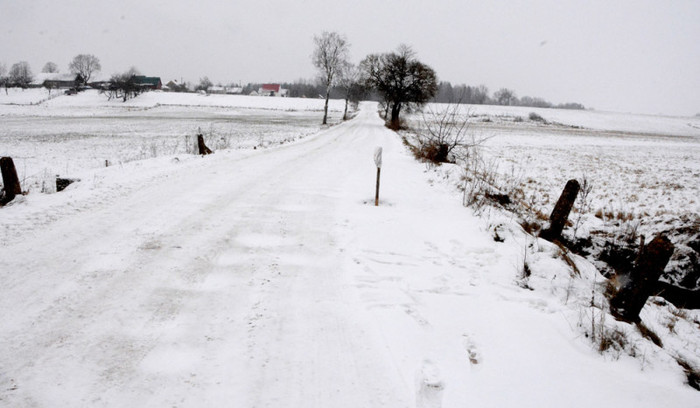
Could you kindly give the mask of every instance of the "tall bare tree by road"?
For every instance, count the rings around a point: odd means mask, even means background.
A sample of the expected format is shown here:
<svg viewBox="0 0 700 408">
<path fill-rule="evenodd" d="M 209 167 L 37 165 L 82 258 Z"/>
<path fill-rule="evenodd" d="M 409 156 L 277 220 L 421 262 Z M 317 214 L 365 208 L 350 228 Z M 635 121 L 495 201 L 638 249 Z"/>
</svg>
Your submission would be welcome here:
<svg viewBox="0 0 700 408">
<path fill-rule="evenodd" d="M 101 66 L 98 58 L 91 54 L 80 54 L 75 57 L 69 65 L 70 71 L 75 74 L 80 75 L 85 83 L 88 83 L 94 73 L 101 71 Z"/>
<path fill-rule="evenodd" d="M 360 64 L 364 81 L 367 87 L 375 90 L 383 97 L 387 113 L 391 111 L 390 127 L 397 130 L 400 126 L 399 115 L 403 108 L 410 109 L 421 106 L 434 97 L 437 92 L 438 86 L 436 73 L 431 67 L 417 60 L 413 51 L 407 46 L 401 45 L 396 52 L 381 54 L 372 54 L 366 57 Z"/>
<path fill-rule="evenodd" d="M 343 70 L 339 77 L 338 84 L 345 96 L 345 104 L 343 118 L 344 121 L 348 119 L 348 106 L 351 102 L 355 107 L 365 95 L 365 88 L 360 82 L 360 71 L 358 66 L 348 63 Z"/>
<path fill-rule="evenodd" d="M 322 83 L 326 88 L 326 93 L 324 111 L 323 124 L 327 124 L 328 106 L 331 88 L 337 83 L 343 71 L 348 64 L 349 45 L 345 37 L 335 32 L 324 32 L 319 36 L 314 36 L 315 49 L 312 58 L 314 66 L 318 69 L 320 78 Z"/>
</svg>

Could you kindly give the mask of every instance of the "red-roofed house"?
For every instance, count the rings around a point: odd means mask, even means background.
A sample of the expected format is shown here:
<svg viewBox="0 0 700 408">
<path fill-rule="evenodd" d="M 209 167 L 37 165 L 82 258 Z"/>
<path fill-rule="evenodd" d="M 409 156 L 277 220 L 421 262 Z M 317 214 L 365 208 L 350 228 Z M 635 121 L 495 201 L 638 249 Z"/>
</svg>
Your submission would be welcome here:
<svg viewBox="0 0 700 408">
<path fill-rule="evenodd" d="M 259 88 L 258 93 L 261 96 L 269 96 L 286 97 L 288 90 L 283 88 L 282 89 L 280 84 L 263 84 L 261 88 Z"/>
</svg>

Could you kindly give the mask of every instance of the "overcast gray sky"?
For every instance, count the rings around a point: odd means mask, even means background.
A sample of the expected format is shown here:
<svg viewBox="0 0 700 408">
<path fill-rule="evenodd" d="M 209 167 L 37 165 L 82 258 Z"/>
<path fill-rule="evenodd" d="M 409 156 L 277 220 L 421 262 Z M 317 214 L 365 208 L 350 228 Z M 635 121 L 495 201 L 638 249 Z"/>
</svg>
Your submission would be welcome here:
<svg viewBox="0 0 700 408">
<path fill-rule="evenodd" d="M 315 77 L 310 58 L 313 48 L 313 36 L 325 31 L 336 31 L 347 36 L 355 63 L 370 53 L 390 51 L 402 43 L 412 46 L 421 60 L 434 68 L 441 80 L 472 85 L 486 84 L 492 92 L 503 86 L 515 90 L 518 96 L 539 96 L 556 103 L 572 101 L 601 110 L 682 115 L 700 114 L 700 0 L 645 1 L 611 0 L 472 1 L 462 0 L 311 0 L 195 1 L 173 0 L 0 0 L 0 62 L 8 67 L 21 60 L 28 61 L 36 74 L 48 60 L 57 63 L 64 73 L 70 60 L 80 52 L 97 55 L 107 76 L 135 66 L 144 74 L 162 77 L 164 81 L 182 78 L 196 83 L 205 74 L 214 82 L 280 82 Z"/>
</svg>

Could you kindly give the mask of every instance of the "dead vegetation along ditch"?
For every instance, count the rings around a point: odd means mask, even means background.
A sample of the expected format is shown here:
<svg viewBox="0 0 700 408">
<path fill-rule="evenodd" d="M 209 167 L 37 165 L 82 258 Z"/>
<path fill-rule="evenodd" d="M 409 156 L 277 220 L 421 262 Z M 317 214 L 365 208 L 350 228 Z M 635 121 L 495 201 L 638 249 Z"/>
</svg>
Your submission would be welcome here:
<svg viewBox="0 0 700 408">
<path fill-rule="evenodd" d="M 696 189 L 692 172 L 680 180 L 677 173 L 686 170 L 689 158 L 683 147 L 690 139 L 680 138 L 672 153 L 660 152 L 659 160 L 650 164 L 658 164 L 663 168 L 655 172 L 637 161 L 650 149 L 659 150 L 648 140 L 652 135 L 638 136 L 643 146 L 628 156 L 619 157 L 626 147 L 614 146 L 580 153 L 558 146 L 552 149 L 540 146 L 535 149 L 519 150 L 510 145 L 499 153 L 489 142 L 493 135 L 487 134 L 490 123 L 501 129 L 506 124 L 511 133 L 517 134 L 519 123 L 527 129 L 534 127 L 557 135 L 570 130 L 580 137 L 609 139 L 608 132 L 591 131 L 550 122 L 534 112 L 527 118 L 486 118 L 474 115 L 457 104 L 448 104 L 440 108 L 429 105 L 418 120 L 403 125 L 399 132 L 417 159 L 433 165 L 455 163 L 462 171 L 460 187 L 464 204 L 480 212 L 487 206 L 502 208 L 517 216 L 523 229 L 530 234 L 537 234 L 547 223 L 551 209 L 566 181 L 563 173 L 574 174 L 581 185 L 581 190 L 564 233 L 565 245 L 572 251 L 593 261 L 606 276 L 626 275 L 633 265 L 640 248 L 640 238 L 663 234 L 677 247 L 662 278 L 665 282 L 691 290 L 700 289 L 700 215 L 692 210 L 695 201 L 691 190 Z M 673 161 L 671 154 L 682 155 L 679 172 L 666 164 Z M 674 140 L 665 136 L 660 139 L 667 144 Z M 635 135 L 623 135 L 628 140 L 635 140 Z M 620 182 L 616 186 L 609 180 L 619 178 Z M 527 152 L 528 159 L 522 160 L 521 152 Z M 681 201 L 691 204 L 687 210 Z M 592 153 L 602 156 L 596 161 Z M 610 163 L 617 164 L 608 169 Z"/>
</svg>

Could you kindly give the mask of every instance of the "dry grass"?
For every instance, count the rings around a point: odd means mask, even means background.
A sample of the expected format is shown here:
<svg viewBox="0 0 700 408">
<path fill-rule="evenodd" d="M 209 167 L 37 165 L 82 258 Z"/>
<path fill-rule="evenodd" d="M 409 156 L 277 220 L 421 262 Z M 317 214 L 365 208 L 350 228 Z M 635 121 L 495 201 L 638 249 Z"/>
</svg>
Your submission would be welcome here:
<svg viewBox="0 0 700 408">
<path fill-rule="evenodd" d="M 651 341 L 656 345 L 661 348 L 663 348 L 663 344 L 659 336 L 652 330 L 640 321 L 636 323 L 636 326 L 642 336 L 647 339 Z"/>
<path fill-rule="evenodd" d="M 677 362 L 683 369 L 686 375 L 687 383 L 688 385 L 697 390 L 700 391 L 700 369 L 696 368 L 690 363 L 686 360 L 681 357 L 676 357 Z"/>
<path fill-rule="evenodd" d="M 557 240 L 553 241 L 559 249 L 559 255 L 570 267 L 572 271 L 576 276 L 581 276 L 580 271 L 574 262 L 569 255 L 569 251 L 562 243 Z"/>
<path fill-rule="evenodd" d="M 598 350 L 601 354 L 611 350 L 621 352 L 625 350 L 629 343 L 626 332 L 618 328 L 612 328 L 602 327 L 599 335 L 598 344 Z"/>
</svg>

